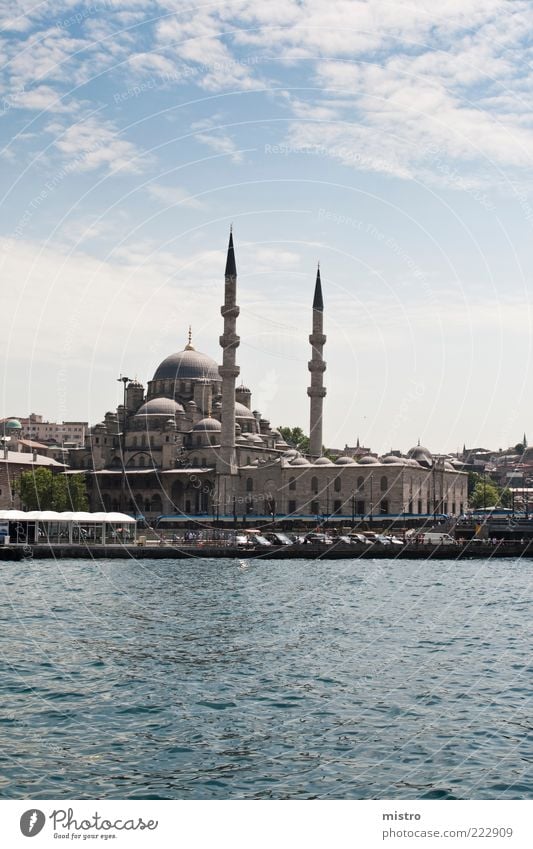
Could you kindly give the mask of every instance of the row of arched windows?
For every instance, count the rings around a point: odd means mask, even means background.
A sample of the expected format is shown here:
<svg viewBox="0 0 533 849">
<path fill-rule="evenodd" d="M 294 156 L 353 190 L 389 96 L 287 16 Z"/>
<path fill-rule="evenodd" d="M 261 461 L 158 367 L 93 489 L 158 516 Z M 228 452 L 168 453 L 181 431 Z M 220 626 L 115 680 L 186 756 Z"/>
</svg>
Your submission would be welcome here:
<svg viewBox="0 0 533 849">
<path fill-rule="evenodd" d="M 313 494 L 318 494 L 319 490 L 319 481 L 317 476 L 312 476 L 310 484 L 310 489 Z M 386 476 L 382 476 L 380 480 L 380 491 L 385 492 L 389 489 L 388 479 Z M 333 484 L 333 488 L 335 492 L 340 492 L 342 488 L 342 478 L 339 476 L 334 479 Z M 295 491 L 297 487 L 297 480 L 294 476 L 289 478 L 288 487 L 290 491 Z M 365 487 L 365 478 L 361 475 L 357 480 L 357 491 L 363 491 Z M 323 491 L 326 488 L 327 484 L 325 482 L 322 486 Z M 248 488 L 248 481 L 247 483 L 247 490 Z"/>
</svg>

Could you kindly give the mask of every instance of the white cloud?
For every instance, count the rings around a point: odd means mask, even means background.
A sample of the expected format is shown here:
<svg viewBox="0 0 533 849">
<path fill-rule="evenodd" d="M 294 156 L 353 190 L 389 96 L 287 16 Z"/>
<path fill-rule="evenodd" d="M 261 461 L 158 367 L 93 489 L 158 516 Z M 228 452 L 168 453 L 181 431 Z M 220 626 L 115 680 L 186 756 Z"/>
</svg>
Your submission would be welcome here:
<svg viewBox="0 0 533 849">
<path fill-rule="evenodd" d="M 199 141 L 214 150 L 215 152 L 228 155 L 234 163 L 240 163 L 243 159 L 243 151 L 239 149 L 231 137 L 224 133 L 215 131 L 197 133 L 195 137 Z"/>
<path fill-rule="evenodd" d="M 67 127 L 57 124 L 48 125 L 47 131 L 55 135 L 54 147 L 64 156 L 72 170 L 87 171 L 104 168 L 111 172 L 136 173 L 142 170 L 147 161 L 136 146 L 122 137 L 111 121 L 101 121 L 97 116 L 91 116 Z"/>
<path fill-rule="evenodd" d="M 151 197 L 160 202 L 165 206 L 176 206 L 178 205 L 194 209 L 201 209 L 204 205 L 199 199 L 193 196 L 186 190 L 178 186 L 173 186 L 157 184 L 150 184 L 147 188 L 148 193 Z"/>
</svg>

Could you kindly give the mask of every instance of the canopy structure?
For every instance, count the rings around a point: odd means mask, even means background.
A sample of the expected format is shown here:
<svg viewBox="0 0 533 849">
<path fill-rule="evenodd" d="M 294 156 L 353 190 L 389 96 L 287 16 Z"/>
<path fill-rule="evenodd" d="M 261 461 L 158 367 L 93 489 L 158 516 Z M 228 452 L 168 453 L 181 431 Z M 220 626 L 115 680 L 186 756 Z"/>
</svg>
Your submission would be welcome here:
<svg viewBox="0 0 533 849">
<path fill-rule="evenodd" d="M 129 543 L 136 540 L 136 519 L 126 514 L 114 512 L 104 512 L 90 513 L 81 511 L 75 512 L 0 510 L 0 522 L 3 526 L 0 530 L 12 542 L 21 543 L 64 544 L 118 544 Z"/>
<path fill-rule="evenodd" d="M 125 514 L 114 512 L 102 512 L 92 513 L 80 511 L 79 512 L 31 511 L 27 512 L 18 510 L 0 510 L 0 521 L 71 521 L 79 523 L 110 523 L 135 524 L 136 520 L 130 516 Z"/>
</svg>

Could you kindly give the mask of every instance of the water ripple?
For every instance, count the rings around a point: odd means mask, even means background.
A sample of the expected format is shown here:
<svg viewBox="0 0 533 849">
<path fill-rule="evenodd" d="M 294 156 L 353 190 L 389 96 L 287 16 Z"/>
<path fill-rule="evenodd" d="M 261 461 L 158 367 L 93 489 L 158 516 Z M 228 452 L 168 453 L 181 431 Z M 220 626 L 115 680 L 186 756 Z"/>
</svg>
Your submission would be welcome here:
<svg viewBox="0 0 533 849">
<path fill-rule="evenodd" d="M 257 799 L 370 798 L 439 799 L 530 798 L 533 753 L 531 727 L 531 563 L 524 561 L 457 562 L 387 561 L 251 561 L 243 571 L 232 561 L 71 561 L 4 564 L 0 605 L 1 791 L 3 798 L 252 798 Z"/>
</svg>

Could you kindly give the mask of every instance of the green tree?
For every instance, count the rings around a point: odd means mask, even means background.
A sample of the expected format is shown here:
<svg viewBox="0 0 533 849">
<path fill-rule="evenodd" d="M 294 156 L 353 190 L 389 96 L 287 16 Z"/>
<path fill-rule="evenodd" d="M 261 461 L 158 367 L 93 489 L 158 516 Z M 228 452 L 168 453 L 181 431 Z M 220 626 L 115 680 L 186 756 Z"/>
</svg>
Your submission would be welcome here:
<svg viewBox="0 0 533 849">
<path fill-rule="evenodd" d="M 87 510 L 88 504 L 85 481 L 82 475 L 69 476 L 61 474 L 53 474 L 48 468 L 40 468 L 22 473 L 15 486 L 24 507 L 28 510 L 54 510 L 60 512 L 68 510 Z"/>
<path fill-rule="evenodd" d="M 477 483 L 470 497 L 470 506 L 475 509 L 486 507 L 492 507 L 500 504 L 500 490 L 494 483 L 487 481 L 482 481 Z"/>
<path fill-rule="evenodd" d="M 289 445 L 304 454 L 309 451 L 309 438 L 303 431 L 301 427 L 280 427 L 279 430 L 283 438 L 287 443 Z"/>
<path fill-rule="evenodd" d="M 76 511 L 88 511 L 89 503 L 87 493 L 85 477 L 81 475 L 71 475 L 65 476 L 67 481 L 69 509 Z"/>
</svg>

